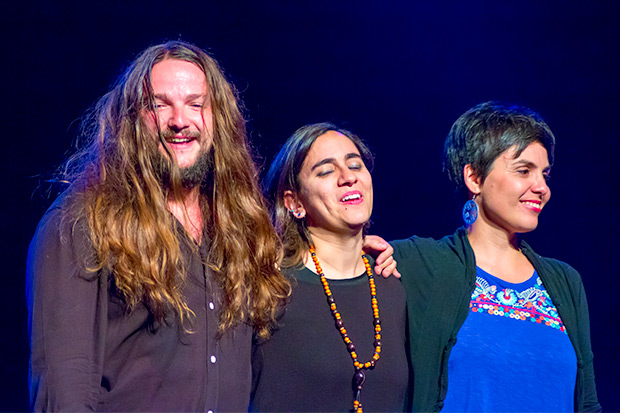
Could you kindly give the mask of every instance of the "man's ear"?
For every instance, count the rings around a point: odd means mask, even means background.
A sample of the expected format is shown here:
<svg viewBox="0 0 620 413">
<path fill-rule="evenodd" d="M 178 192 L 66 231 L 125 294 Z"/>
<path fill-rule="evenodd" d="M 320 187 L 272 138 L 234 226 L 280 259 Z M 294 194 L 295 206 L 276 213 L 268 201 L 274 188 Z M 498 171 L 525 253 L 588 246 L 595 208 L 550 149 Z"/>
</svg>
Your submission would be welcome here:
<svg viewBox="0 0 620 413">
<path fill-rule="evenodd" d="M 295 218 L 300 219 L 305 217 L 306 213 L 302 203 L 293 191 L 289 190 L 285 190 L 283 195 L 284 199 L 284 204 L 287 209 L 292 213 Z"/>
<path fill-rule="evenodd" d="M 463 169 L 463 174 L 464 182 L 470 193 L 477 195 L 481 192 L 482 181 L 478 174 L 474 170 L 471 164 L 466 164 Z"/>
</svg>

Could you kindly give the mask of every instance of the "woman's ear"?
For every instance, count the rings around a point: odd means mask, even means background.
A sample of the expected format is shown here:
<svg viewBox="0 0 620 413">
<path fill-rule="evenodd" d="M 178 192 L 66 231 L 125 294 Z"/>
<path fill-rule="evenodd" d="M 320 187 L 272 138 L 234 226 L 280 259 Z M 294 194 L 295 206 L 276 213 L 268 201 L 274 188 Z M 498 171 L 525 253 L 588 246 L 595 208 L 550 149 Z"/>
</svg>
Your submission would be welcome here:
<svg viewBox="0 0 620 413">
<path fill-rule="evenodd" d="M 295 218 L 300 219 L 305 218 L 306 212 L 303 205 L 294 192 L 290 190 L 286 190 L 283 195 L 284 199 L 284 204 L 286 208 L 290 211 Z"/>
<path fill-rule="evenodd" d="M 474 170 L 471 164 L 466 164 L 463 169 L 463 174 L 464 182 L 469 191 L 470 192 L 475 195 L 479 194 L 481 191 L 482 181 L 479 176 Z"/>
</svg>

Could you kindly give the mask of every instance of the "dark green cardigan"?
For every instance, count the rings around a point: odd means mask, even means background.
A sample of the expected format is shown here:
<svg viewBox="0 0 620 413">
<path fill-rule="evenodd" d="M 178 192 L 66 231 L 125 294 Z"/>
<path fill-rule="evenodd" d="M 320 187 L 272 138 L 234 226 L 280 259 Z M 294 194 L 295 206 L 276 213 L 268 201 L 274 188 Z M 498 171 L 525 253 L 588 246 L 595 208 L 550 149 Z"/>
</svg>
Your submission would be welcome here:
<svg viewBox="0 0 620 413">
<path fill-rule="evenodd" d="M 392 242 L 399 270 L 405 275 L 402 280 L 407 292 L 411 356 L 414 372 L 413 411 L 440 411 L 447 391 L 447 372 L 448 360 L 458 332 L 468 315 L 471 295 L 475 287 L 476 269 L 475 258 L 464 228 L 460 228 L 455 234 L 438 240 L 416 237 Z M 534 266 L 566 326 L 567 332 L 576 352 L 578 369 L 575 391 L 575 411 L 601 411 L 596 393 L 590 337 L 588 307 L 581 279 L 577 271 L 565 263 L 537 255 L 523 240 L 520 249 Z"/>
</svg>

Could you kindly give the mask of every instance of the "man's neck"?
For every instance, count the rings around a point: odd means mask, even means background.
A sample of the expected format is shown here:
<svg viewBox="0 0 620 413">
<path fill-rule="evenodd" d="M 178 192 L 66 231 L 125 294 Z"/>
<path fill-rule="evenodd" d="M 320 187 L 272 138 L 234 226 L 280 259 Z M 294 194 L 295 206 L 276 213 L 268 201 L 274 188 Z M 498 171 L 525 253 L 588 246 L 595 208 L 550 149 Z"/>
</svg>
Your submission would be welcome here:
<svg viewBox="0 0 620 413">
<path fill-rule="evenodd" d="M 198 187 L 192 189 L 182 193 L 180 197 L 169 199 L 167 204 L 169 210 L 198 244 L 202 241 L 203 226 L 203 219 L 202 210 L 200 204 L 200 191 Z"/>
</svg>

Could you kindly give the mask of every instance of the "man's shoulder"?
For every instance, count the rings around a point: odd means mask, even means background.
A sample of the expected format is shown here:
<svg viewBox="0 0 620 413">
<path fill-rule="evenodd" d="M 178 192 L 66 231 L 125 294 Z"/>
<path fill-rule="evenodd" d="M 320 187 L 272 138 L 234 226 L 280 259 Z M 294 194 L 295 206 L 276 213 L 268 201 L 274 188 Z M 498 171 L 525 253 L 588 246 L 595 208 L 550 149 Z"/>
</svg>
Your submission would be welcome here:
<svg viewBox="0 0 620 413">
<path fill-rule="evenodd" d="M 76 207 L 79 200 L 79 196 L 73 188 L 68 188 L 60 194 L 58 196 L 49 207 L 43 215 L 37 226 L 33 239 L 33 244 L 40 242 L 46 242 L 51 238 L 55 238 L 60 241 L 75 234 L 76 228 L 84 226 L 79 223 L 84 222 L 80 217 L 79 208 Z"/>
</svg>

